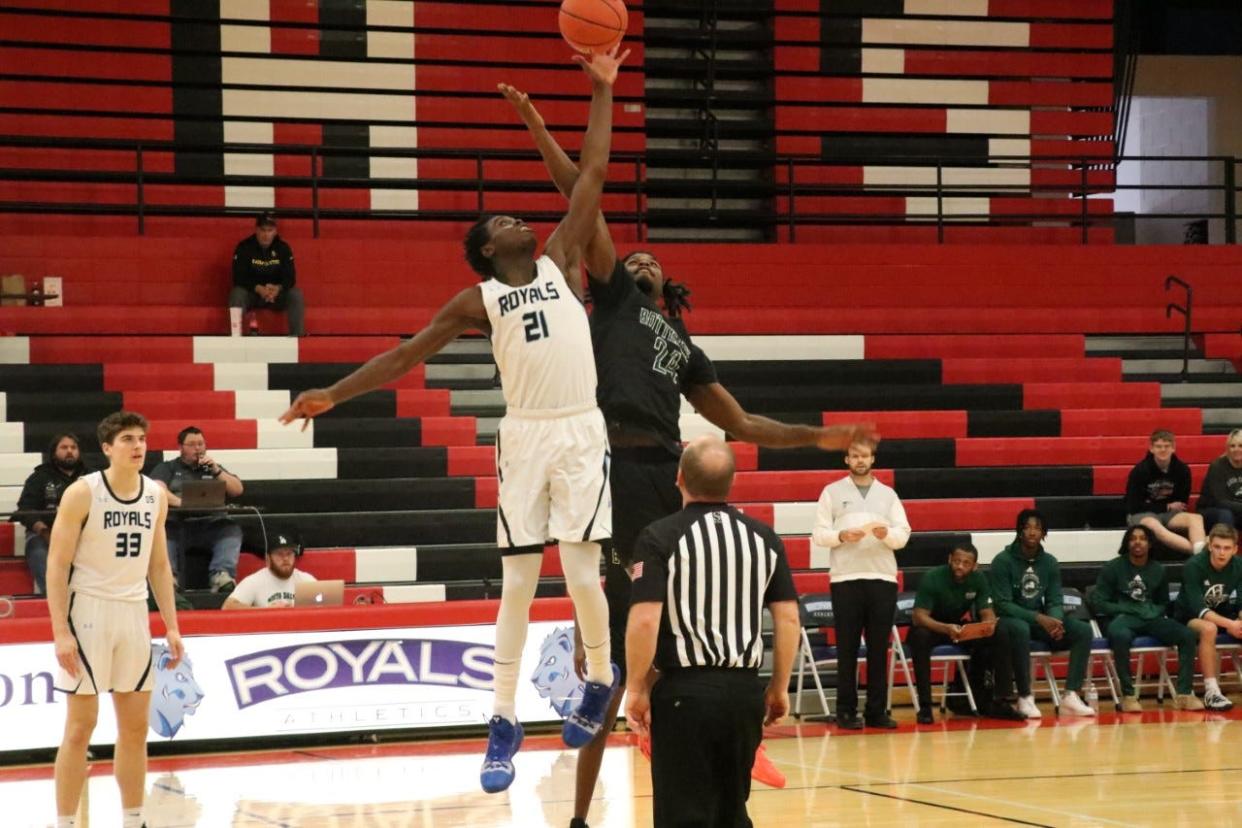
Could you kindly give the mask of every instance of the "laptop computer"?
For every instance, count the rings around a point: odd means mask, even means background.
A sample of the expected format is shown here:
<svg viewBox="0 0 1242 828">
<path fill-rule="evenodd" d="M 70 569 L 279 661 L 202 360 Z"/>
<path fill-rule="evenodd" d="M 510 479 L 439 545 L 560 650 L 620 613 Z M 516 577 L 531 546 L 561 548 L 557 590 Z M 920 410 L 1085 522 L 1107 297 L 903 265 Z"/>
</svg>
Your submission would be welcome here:
<svg viewBox="0 0 1242 828">
<path fill-rule="evenodd" d="M 344 601 L 344 580 L 324 580 L 296 583 L 294 591 L 294 607 L 331 606 L 341 606 Z"/>
<path fill-rule="evenodd" d="M 183 481 L 181 493 L 181 509 L 220 509 L 226 505 L 226 489 L 224 481 L 217 479 Z"/>
</svg>

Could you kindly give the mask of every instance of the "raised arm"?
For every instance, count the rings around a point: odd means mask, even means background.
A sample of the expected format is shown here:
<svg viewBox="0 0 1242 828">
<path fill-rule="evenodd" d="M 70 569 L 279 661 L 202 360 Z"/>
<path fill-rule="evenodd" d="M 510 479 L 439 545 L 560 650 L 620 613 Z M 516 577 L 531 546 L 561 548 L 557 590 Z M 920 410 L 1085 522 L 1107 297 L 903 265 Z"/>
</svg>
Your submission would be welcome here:
<svg viewBox="0 0 1242 828">
<path fill-rule="evenodd" d="M 570 201 L 566 216 L 547 241 L 545 252 L 564 272 L 568 252 L 574 248 L 584 248 L 595 232 L 610 153 L 612 125 L 612 90 L 621 64 L 629 54 L 629 49 L 617 56 L 617 46 L 609 54 L 594 54 L 590 60 L 580 55 L 575 57 L 592 81 L 592 97 L 587 129 L 580 158 L 579 176 L 570 194 Z M 610 273 L 614 262 L 596 262 L 597 267 L 606 266 Z"/>
<path fill-rule="evenodd" d="M 856 440 L 879 441 L 872 424 L 855 424 L 835 425 L 826 427 L 788 424 L 747 412 L 730 392 L 719 382 L 693 386 L 685 395 L 700 415 L 737 439 L 769 448 L 786 448 L 804 446 L 817 446 L 823 449 L 843 450 Z"/>
<path fill-rule="evenodd" d="M 476 285 L 463 290 L 439 310 L 430 323 L 409 340 L 373 358 L 349 375 L 326 389 L 313 389 L 302 392 L 279 420 L 286 425 L 296 419 L 305 418 L 304 428 L 310 419 L 329 410 L 336 405 L 394 381 L 442 349 L 464 331 L 473 328 L 488 331 L 489 325 L 480 290 Z"/>
<path fill-rule="evenodd" d="M 553 182 L 561 194 L 569 199 L 579 177 L 578 167 L 558 143 L 546 127 L 544 120 L 526 94 L 507 84 L 501 83 L 498 88 L 507 101 L 512 105 L 528 130 Z M 582 259 L 593 280 L 606 283 L 611 280 L 612 266 L 616 259 L 616 251 L 602 211 L 597 213 L 595 231 L 586 244 L 582 254 Z M 571 282 L 571 287 L 580 288 L 580 283 Z"/>
</svg>

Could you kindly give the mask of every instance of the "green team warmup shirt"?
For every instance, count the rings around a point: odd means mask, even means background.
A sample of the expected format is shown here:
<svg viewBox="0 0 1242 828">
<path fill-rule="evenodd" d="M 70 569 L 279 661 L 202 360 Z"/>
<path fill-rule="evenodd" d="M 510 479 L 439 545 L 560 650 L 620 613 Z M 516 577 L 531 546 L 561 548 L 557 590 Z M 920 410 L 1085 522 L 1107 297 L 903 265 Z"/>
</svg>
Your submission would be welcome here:
<svg viewBox="0 0 1242 828">
<path fill-rule="evenodd" d="M 1168 602 L 1168 583 L 1164 568 L 1160 563 L 1149 560 L 1144 567 L 1136 567 L 1127 556 L 1121 556 L 1107 563 L 1100 571 L 1092 598 L 1093 609 L 1105 615 L 1114 616 L 1123 614 L 1149 620 L 1165 616 Z"/>
<path fill-rule="evenodd" d="M 1059 564 L 1055 558 L 1041 547 L 1036 556 L 1028 561 L 1022 553 L 1019 541 L 1015 541 L 1003 550 L 992 562 L 989 573 L 990 584 L 998 615 L 1002 617 L 1015 617 L 1034 624 L 1038 613 L 1043 613 L 1060 620 L 1064 620 L 1063 597 Z"/>
<path fill-rule="evenodd" d="M 971 573 L 959 584 L 954 578 L 951 568 L 946 564 L 927 571 L 917 590 L 914 607 L 928 610 L 935 621 L 948 624 L 957 624 L 969 610 L 977 621 L 983 609 L 992 609 L 993 603 L 986 576 L 976 570 Z"/>
<path fill-rule="evenodd" d="M 1223 611 L 1232 603 L 1230 595 L 1242 584 L 1242 558 L 1233 556 L 1223 570 L 1218 571 L 1212 565 L 1210 551 L 1206 549 L 1191 557 L 1183 567 L 1183 584 L 1175 604 L 1177 618 L 1184 620 L 1203 616 L 1207 611 Z"/>
</svg>

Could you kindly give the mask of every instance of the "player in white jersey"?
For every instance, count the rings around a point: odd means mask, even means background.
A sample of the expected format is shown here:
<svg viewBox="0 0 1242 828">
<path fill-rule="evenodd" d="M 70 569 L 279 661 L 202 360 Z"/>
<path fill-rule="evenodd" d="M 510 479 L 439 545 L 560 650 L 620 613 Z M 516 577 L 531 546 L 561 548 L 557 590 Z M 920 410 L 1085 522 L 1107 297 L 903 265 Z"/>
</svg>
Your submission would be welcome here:
<svg viewBox="0 0 1242 828">
<path fill-rule="evenodd" d="M 55 687 L 66 694 L 67 715 L 64 736 L 56 757 L 55 774 L 58 828 L 73 828 L 87 774 L 87 749 L 97 718 L 99 693 L 112 692 L 117 724 L 114 769 L 121 795 L 124 828 L 144 827 L 142 810 L 146 769 L 146 737 L 153 672 L 147 601 L 148 580 L 158 603 L 174 665 L 184 655 L 175 612 L 172 574 L 168 558 L 165 533 L 167 502 L 161 487 L 141 474 L 146 454 L 147 421 L 139 414 L 121 411 L 106 417 L 96 430 L 110 468 L 89 474 L 69 486 L 63 495 L 51 537 L 47 574 L 47 595 L 60 674 Z"/>
<path fill-rule="evenodd" d="M 586 244 L 594 236 L 610 149 L 613 83 L 627 54 L 612 53 L 576 58 L 592 82 L 592 102 L 580 160 L 581 172 L 565 217 L 546 242 L 542 256 L 536 258 L 537 237 L 527 224 L 511 216 L 483 217 L 465 238 L 466 259 L 485 282 L 461 291 L 412 339 L 377 357 L 331 387 L 302 392 L 280 419 L 284 423 L 315 416 L 339 403 L 393 381 L 434 354 L 466 330 L 477 329 L 490 335 L 508 409 L 497 433 L 496 458 L 500 484 L 497 537 L 502 550 L 503 588 L 496 626 L 494 714 L 489 722 L 489 743 L 480 777 L 484 791 L 506 790 L 514 778 L 513 758 L 524 736 L 515 709 L 516 686 L 532 600 L 538 583 L 543 545 L 549 538 L 559 542 L 562 567 L 588 657 L 585 698 L 564 724 L 563 739 L 578 748 L 597 734 L 617 682 L 611 663 L 607 604 L 599 582 L 600 541 L 611 534 L 611 504 L 608 485 L 609 454 L 604 420 L 596 404 L 596 377 L 587 315 L 581 300 L 582 282 L 565 276 L 576 272 Z"/>
</svg>

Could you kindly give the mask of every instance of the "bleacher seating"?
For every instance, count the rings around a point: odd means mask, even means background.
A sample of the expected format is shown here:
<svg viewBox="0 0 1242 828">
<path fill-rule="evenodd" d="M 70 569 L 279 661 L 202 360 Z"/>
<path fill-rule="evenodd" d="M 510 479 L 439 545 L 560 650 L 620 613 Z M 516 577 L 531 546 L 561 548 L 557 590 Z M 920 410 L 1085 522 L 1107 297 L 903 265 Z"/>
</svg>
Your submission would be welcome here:
<svg viewBox="0 0 1242 828">
<path fill-rule="evenodd" d="M 203 427 L 212 453 L 246 480 L 245 501 L 298 526 L 310 546 L 302 566 L 388 601 L 460 600 L 498 595 L 492 436 L 502 411 L 486 340 L 471 338 L 387 388 L 341 406 L 301 431 L 274 423 L 297 391 L 330 382 L 424 325 L 439 305 L 476 279 L 463 264 L 459 237 L 480 209 L 522 212 L 545 234 L 563 203 L 531 157 L 480 158 L 470 152 L 529 149 L 529 138 L 492 89 L 506 79 L 532 92 L 556 137 L 572 151 L 580 142 L 587 90 L 550 24 L 552 5 L 430 2 L 414 4 L 271 4 L 262 20 L 222 22 L 189 2 L 146 0 L 111 14 L 84 0 L 24 1 L 1 10 L 0 134 L 49 144 L 0 146 L 0 168 L 51 171 L 57 180 L 6 180 L 0 213 L 0 272 L 64 278 L 64 308 L 0 306 L 0 505 L 8 509 L 51 433 L 73 428 L 98 466 L 93 423 L 120 406 L 151 417 L 152 462 L 174 449 L 174 434 L 189 422 Z M 1080 585 L 1116 550 L 1124 517 L 1119 500 L 1129 466 L 1141 457 L 1152 428 L 1172 427 L 1198 481 L 1220 447 L 1197 404 L 1166 408 L 1159 381 L 1128 381 L 1122 357 L 1090 355 L 1088 335 L 1179 333 L 1181 320 L 1166 318 L 1164 280 L 1171 271 L 1195 285 L 1201 352 L 1242 365 L 1242 258 L 1235 249 L 1043 245 L 1082 239 L 1076 187 L 1104 193 L 1114 186 L 1112 0 L 996 0 L 949 5 L 775 0 L 773 145 L 761 151 L 771 173 L 774 210 L 797 213 L 797 245 L 653 245 L 668 273 L 694 289 L 688 327 L 716 362 L 723 382 L 749 410 L 811 424 L 874 420 L 884 435 L 879 474 L 904 496 L 916 533 L 900 559 L 912 584 L 959 539 L 973 539 L 985 564 L 1011 539 L 1015 512 L 1036 505 L 1050 517 L 1052 547 Z M 307 300 L 309 338 L 225 338 L 228 258 L 255 206 L 278 208 Z M 826 590 L 828 555 L 807 538 L 819 489 L 843 473 L 840 453 L 738 446 L 737 502 L 784 534 L 801 591 Z M 631 7 L 629 42 L 637 48 L 618 83 L 613 165 L 605 210 L 627 216 L 645 210 L 641 163 L 627 156 L 648 146 L 643 45 L 644 11 Z M 0 594 L 30 592 L 18 529 L 0 523 Z M 947 242 L 986 241 L 989 245 L 936 244 L 934 167 L 902 164 L 908 155 L 942 157 Z M 144 142 L 145 235 L 134 236 L 135 142 Z M 546 555 L 540 595 L 563 595 L 557 555 Z M 307 216 L 313 162 L 323 223 L 314 230 Z M 643 238 L 637 221 L 611 225 L 623 249 Z M 790 168 L 797 184 L 846 187 L 787 198 Z M 119 141 L 110 148 L 49 145 L 84 136 Z M 708 427 L 688 409 L 682 419 L 687 437 Z M 1088 241 L 1111 242 L 1111 228 L 1091 225 Z M 1112 212 L 1103 197 L 1086 204 L 1095 218 Z M 664 146 L 664 153 L 701 153 L 697 146 Z M 788 152 L 815 156 L 784 166 Z"/>
<path fill-rule="evenodd" d="M 779 264 L 764 280 L 800 284 L 800 292 L 838 296 L 842 274 L 855 271 L 866 288 L 859 299 L 885 318 L 883 332 L 817 336 L 757 333 L 755 324 L 696 337 L 716 363 L 721 380 L 750 409 L 805 423 L 874 420 L 886 437 L 880 453 L 880 477 L 901 492 L 916 532 L 901 560 L 917 585 L 917 572 L 940 561 L 948 543 L 973 538 L 987 563 L 1011 537 L 1015 512 L 1036 505 L 1049 516 L 1052 548 L 1085 584 L 1098 563 L 1114 555 L 1124 521 L 1120 498 L 1129 467 L 1143 455 L 1150 430 L 1165 425 L 1179 433 L 1178 451 L 1200 481 L 1207 462 L 1220 453 L 1220 437 L 1203 434 L 1199 408 L 1160 408 L 1159 384 L 1125 382 L 1120 358 L 1088 356 L 1084 331 L 1049 332 L 1062 326 L 1028 308 L 1033 272 L 997 278 L 1002 264 L 1034 257 L 1047 282 L 1073 277 L 1079 301 L 1105 303 L 1106 291 L 1088 289 L 1100 261 L 1130 270 L 1135 298 L 1158 307 L 1159 253 L 1067 248 L 1055 261 L 1040 262 L 1035 248 L 958 248 L 958 264 L 940 248 L 907 248 L 907 258 L 871 247 L 763 248 L 706 246 L 657 248 L 672 273 L 704 296 L 686 319 L 694 332 L 712 312 L 734 314 L 756 300 L 753 279 L 742 281 L 720 261 Z M 496 493 L 490 437 L 503 410 L 486 342 L 468 338 L 386 389 L 339 407 L 301 430 L 274 422 L 298 390 L 332 381 L 398 340 L 394 335 L 320 335 L 313 322 L 308 338 L 203 336 L 177 331 L 178 320 L 143 304 L 135 270 L 163 251 L 182 249 L 184 268 L 164 282 L 185 311 L 223 317 L 219 307 L 196 308 L 196 297 L 224 285 L 221 247 L 199 240 L 144 241 L 122 248 L 89 239 L 58 245 L 44 239 L 38 250 L 66 252 L 42 265 L 65 274 L 67 309 L 107 317 L 89 297 L 90 258 L 99 255 L 99 272 L 131 281 L 138 297 L 108 334 L 44 332 L 51 308 L 4 308 L 0 318 L 22 319 L 28 333 L 0 341 L 0 385 L 7 422 L 0 432 L 0 505 L 13 509 L 18 489 L 54 430 L 70 428 L 82 435 L 89 462 L 100 463 L 92 425 L 122 404 L 151 417 L 152 462 L 172 454 L 177 430 L 193 421 L 205 430 L 212 454 L 246 480 L 245 502 L 300 528 L 310 548 L 302 563 L 311 572 L 377 588 L 389 601 L 495 597 L 501 569 L 493 547 Z M 807 579 L 823 572 L 829 557 L 808 540 L 818 492 L 844 472 L 840 453 L 739 446 L 735 500 L 786 536 L 791 562 Z M 392 268 L 372 264 L 377 293 L 396 301 L 413 261 L 435 262 L 420 282 L 420 293 L 437 300 L 471 279 L 448 243 L 390 242 L 383 246 Z M 937 280 L 965 315 L 993 311 L 1025 320 L 1019 329 L 994 334 L 922 334 Z M 317 294 L 322 279 L 348 278 L 332 265 L 340 243 L 296 240 L 305 288 L 324 316 L 382 311 L 362 304 L 351 311 L 340 294 Z M 1238 256 L 1221 248 L 1197 252 L 1183 267 L 1225 309 L 1242 300 L 1229 278 Z M 19 533 L 6 523 L 0 531 L 0 592 L 29 593 Z M 30 242 L 14 239 L 0 269 L 32 266 Z M 548 554 L 541 595 L 562 595 L 558 556 Z M 816 274 L 790 250 L 820 252 L 829 272 Z M 688 409 L 682 425 L 689 435 L 708 425 Z M 828 308 L 817 314 L 848 317 L 857 311 Z M 140 317 L 152 327 L 127 335 Z M 255 517 L 238 520 L 253 531 Z"/>
</svg>

